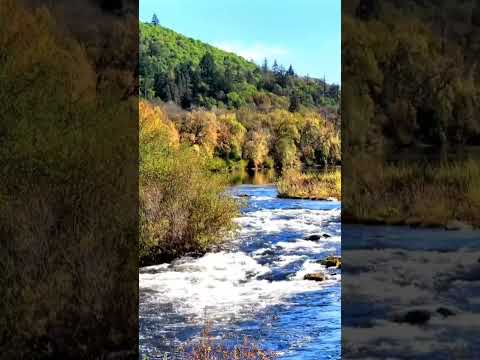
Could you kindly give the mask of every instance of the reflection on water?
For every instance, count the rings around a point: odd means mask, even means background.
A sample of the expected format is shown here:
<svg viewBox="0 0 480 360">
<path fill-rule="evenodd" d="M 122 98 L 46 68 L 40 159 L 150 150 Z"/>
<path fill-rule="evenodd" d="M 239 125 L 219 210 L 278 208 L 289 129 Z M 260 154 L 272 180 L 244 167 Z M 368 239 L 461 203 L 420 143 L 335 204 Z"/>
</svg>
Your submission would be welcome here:
<svg viewBox="0 0 480 360">
<path fill-rule="evenodd" d="M 279 169 L 258 169 L 260 170 L 242 168 L 238 168 L 233 170 L 230 174 L 230 181 L 232 185 L 268 185 L 273 184 L 280 178 L 283 172 Z M 305 173 L 311 173 L 340 171 L 341 168 L 338 166 L 331 166 L 327 167 L 304 167 L 300 170 Z"/>
<path fill-rule="evenodd" d="M 265 169 L 259 170 L 242 168 L 238 168 L 231 172 L 231 183 L 234 185 L 248 184 L 251 185 L 266 185 L 273 184 L 280 175 L 280 173 L 274 169 Z"/>
</svg>

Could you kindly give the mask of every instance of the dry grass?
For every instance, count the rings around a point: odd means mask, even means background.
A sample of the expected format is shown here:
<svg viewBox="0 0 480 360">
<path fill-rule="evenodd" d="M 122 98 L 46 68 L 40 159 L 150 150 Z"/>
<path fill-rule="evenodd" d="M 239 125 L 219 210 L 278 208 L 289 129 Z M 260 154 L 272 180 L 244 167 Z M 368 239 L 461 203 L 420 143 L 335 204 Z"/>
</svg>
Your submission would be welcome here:
<svg viewBox="0 0 480 360">
<path fill-rule="evenodd" d="M 163 360 L 177 359 L 186 360 L 273 360 L 278 359 L 278 355 L 274 352 L 261 349 L 257 342 L 246 336 L 241 339 L 223 336 L 220 340 L 211 335 L 212 324 L 209 321 L 203 328 L 200 338 L 192 343 L 185 344 L 175 348 L 172 353 L 163 353 Z M 149 356 L 144 356 L 142 360 L 149 360 Z"/>
<path fill-rule="evenodd" d="M 328 171 L 317 173 L 313 172 L 307 173 L 302 173 L 294 168 L 289 170 L 285 171 L 282 177 L 277 183 L 279 197 L 284 198 L 309 199 L 318 200 L 326 200 L 332 198 L 340 200 L 341 198 L 341 174 L 340 170 Z"/>
<path fill-rule="evenodd" d="M 186 359 L 191 360 L 273 360 L 277 358 L 274 353 L 262 350 L 258 346 L 258 345 L 249 338 L 245 337 L 242 343 L 231 348 L 227 347 L 223 343 L 215 344 L 212 338 L 210 338 L 207 333 L 197 345 L 187 354 Z"/>
<path fill-rule="evenodd" d="M 233 341 L 231 338 L 229 342 L 224 338 L 219 341 L 215 341 L 215 339 L 210 333 L 211 325 L 208 325 L 203 329 L 201 337 L 189 350 L 181 349 L 182 359 L 189 360 L 273 360 L 278 358 L 274 352 L 262 350 L 255 341 L 254 341 L 249 337 L 245 337 L 241 340 Z M 231 344 L 236 342 L 236 345 L 227 346 L 227 342 Z"/>
<path fill-rule="evenodd" d="M 357 159 L 344 167 L 344 175 L 348 184 L 345 188 L 342 217 L 343 221 L 352 222 L 407 225 L 439 227 L 444 226 L 451 220 L 460 220 L 476 226 L 480 226 L 480 166 L 477 162 L 469 161 L 446 163 L 434 166 L 429 164 L 382 164 L 371 159 Z"/>
</svg>

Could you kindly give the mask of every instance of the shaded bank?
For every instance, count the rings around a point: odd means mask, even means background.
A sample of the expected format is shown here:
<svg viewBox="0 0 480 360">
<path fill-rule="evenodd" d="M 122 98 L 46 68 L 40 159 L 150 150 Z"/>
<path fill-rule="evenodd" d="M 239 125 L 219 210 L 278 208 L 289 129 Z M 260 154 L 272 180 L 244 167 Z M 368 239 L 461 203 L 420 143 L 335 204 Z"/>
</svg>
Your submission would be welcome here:
<svg viewBox="0 0 480 360">
<path fill-rule="evenodd" d="M 470 225 L 480 227 L 480 165 L 473 160 L 442 162 L 435 164 L 420 161 L 407 163 L 391 163 L 385 164 L 370 158 L 357 158 L 347 163 L 348 171 L 344 172 L 348 186 L 344 188 L 342 221 L 349 223 L 408 225 L 426 227 L 464 228 Z"/>
</svg>

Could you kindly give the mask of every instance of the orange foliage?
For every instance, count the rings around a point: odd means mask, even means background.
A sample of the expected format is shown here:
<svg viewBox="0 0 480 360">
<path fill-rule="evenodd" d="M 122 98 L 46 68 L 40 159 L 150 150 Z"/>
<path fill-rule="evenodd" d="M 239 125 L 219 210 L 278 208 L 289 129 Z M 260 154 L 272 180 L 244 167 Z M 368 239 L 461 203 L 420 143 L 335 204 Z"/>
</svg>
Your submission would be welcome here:
<svg viewBox="0 0 480 360">
<path fill-rule="evenodd" d="M 160 107 L 152 105 L 151 103 L 144 101 L 140 101 L 139 106 L 139 115 L 140 136 L 144 138 L 151 138 L 159 136 L 163 137 L 164 141 L 166 141 L 168 146 L 176 148 L 180 145 L 180 136 L 172 121 L 170 121 L 167 115 Z"/>
</svg>

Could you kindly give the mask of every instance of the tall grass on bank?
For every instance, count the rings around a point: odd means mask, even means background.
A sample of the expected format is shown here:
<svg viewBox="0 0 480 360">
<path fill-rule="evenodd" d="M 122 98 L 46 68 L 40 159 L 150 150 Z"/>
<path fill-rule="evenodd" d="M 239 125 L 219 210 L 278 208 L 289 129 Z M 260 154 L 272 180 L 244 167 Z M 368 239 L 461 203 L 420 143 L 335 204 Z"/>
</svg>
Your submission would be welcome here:
<svg viewBox="0 0 480 360">
<path fill-rule="evenodd" d="M 211 325 L 206 325 L 202 331 L 200 338 L 189 345 L 183 345 L 174 350 L 174 354 L 172 358 L 166 352 L 164 355 L 164 360 L 174 359 L 193 360 L 275 360 L 279 356 L 274 352 L 261 349 L 257 342 L 250 337 L 244 336 L 243 340 L 239 339 L 229 339 L 223 338 L 219 340 L 210 334 Z M 147 355 L 143 360 L 150 360 Z"/>
<path fill-rule="evenodd" d="M 277 183 L 279 197 L 284 198 L 309 199 L 318 200 L 325 200 L 330 198 L 341 199 L 341 174 L 340 170 L 321 172 L 315 172 L 303 173 L 296 169 L 288 169 L 283 174 L 279 181 Z"/>
<path fill-rule="evenodd" d="M 366 223 L 399 224 L 421 226 L 446 226 L 451 220 L 458 220 L 480 227 L 480 166 L 478 162 L 472 161 L 452 162 L 435 165 L 415 163 L 393 164 L 386 165 L 371 159 L 356 159 L 344 165 L 344 173 L 348 186 L 344 188 L 342 216 L 342 221 Z"/>
<path fill-rule="evenodd" d="M 224 342 L 215 343 L 214 339 L 210 336 L 207 329 L 204 329 L 201 340 L 196 343 L 190 351 L 186 351 L 185 358 L 189 360 L 273 360 L 277 358 L 276 354 L 272 352 L 263 350 L 249 337 L 244 337 L 243 342 L 232 347 L 226 346 Z"/>
<path fill-rule="evenodd" d="M 209 168 L 208 159 L 190 147 L 183 147 L 174 140 L 176 130 L 158 110 L 153 110 L 143 102 L 140 109 L 140 245 L 139 253 L 141 265 L 153 264 L 170 260 L 191 252 L 201 253 L 222 241 L 233 227 L 233 220 L 238 210 L 236 202 L 225 193 L 227 182 L 226 176 L 212 173 Z"/>
</svg>

